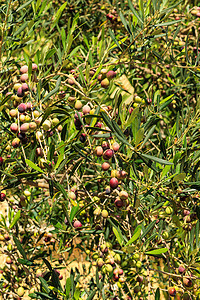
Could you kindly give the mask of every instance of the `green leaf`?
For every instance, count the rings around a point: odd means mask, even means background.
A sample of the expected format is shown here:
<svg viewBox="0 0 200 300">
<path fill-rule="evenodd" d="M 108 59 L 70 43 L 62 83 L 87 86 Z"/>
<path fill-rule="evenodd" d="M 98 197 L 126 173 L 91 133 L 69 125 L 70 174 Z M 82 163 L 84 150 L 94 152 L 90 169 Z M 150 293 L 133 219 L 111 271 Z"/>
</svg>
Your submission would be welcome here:
<svg viewBox="0 0 200 300">
<path fill-rule="evenodd" d="M 141 240 L 146 236 L 151 229 L 155 226 L 156 222 L 156 220 L 155 220 L 149 224 L 143 233 L 141 237 Z"/>
<path fill-rule="evenodd" d="M 160 300 L 160 291 L 159 286 L 156 290 L 155 296 L 155 300 Z"/>
<path fill-rule="evenodd" d="M 114 34 L 112 30 L 109 28 L 108 30 L 110 35 L 112 39 L 118 47 L 122 50 L 122 49 Z"/>
<path fill-rule="evenodd" d="M 141 156 L 148 159 L 156 162 L 161 164 L 168 165 L 173 165 L 173 163 L 159 158 L 149 155 L 145 154 L 140 154 Z"/>
<path fill-rule="evenodd" d="M 183 181 L 185 179 L 186 175 L 186 173 L 182 173 L 178 174 L 173 177 L 173 181 Z"/>
<path fill-rule="evenodd" d="M 41 173 L 43 173 L 45 172 L 31 161 L 28 159 L 25 160 L 25 161 L 28 166 L 37 171 Z"/>
<path fill-rule="evenodd" d="M 66 294 L 64 294 L 68 297 L 70 293 L 72 283 L 71 285 L 71 279 L 69 278 L 68 277 L 66 281 L 65 288 Z"/>
<path fill-rule="evenodd" d="M 21 264 L 29 266 L 32 266 L 33 264 L 33 262 L 29 261 L 30 260 L 18 258 L 18 262 Z"/>
<path fill-rule="evenodd" d="M 16 245 L 18 250 L 24 259 L 27 260 L 27 257 L 25 252 L 21 245 L 20 241 L 13 235 L 13 239 Z"/>
<path fill-rule="evenodd" d="M 55 47 L 54 49 L 50 49 L 47 53 L 45 57 L 45 61 L 51 57 L 53 56 L 56 51 Z"/>
<path fill-rule="evenodd" d="M 48 94 L 43 100 L 43 102 L 45 102 L 53 95 L 59 91 L 59 89 L 61 82 L 61 77 L 59 77 L 56 83 L 55 89 L 54 89 L 49 93 Z M 43 119 L 42 121 L 44 122 Z"/>
<path fill-rule="evenodd" d="M 176 20 L 168 22 L 157 24 L 153 25 L 156 27 L 161 26 L 169 26 L 179 22 L 184 21 L 182 19 L 180 20 Z"/>
<path fill-rule="evenodd" d="M 168 250 L 168 248 L 159 248 L 161 249 L 157 249 L 145 252 L 146 255 L 159 255 L 167 252 Z"/>
<path fill-rule="evenodd" d="M 69 200 L 68 195 L 64 188 L 60 183 L 53 181 L 53 185 L 59 190 L 61 191 L 63 195 L 66 200 Z M 68 221 L 71 227 L 73 227 L 69 216 L 68 213 L 68 212 L 66 208 L 64 203 L 62 203 L 62 207 Z"/>
<path fill-rule="evenodd" d="M 134 7 L 131 0 L 128 0 L 128 4 L 135 17 L 136 17 L 138 21 L 142 26 L 143 28 L 143 21 L 142 20 L 134 8 Z"/>
<path fill-rule="evenodd" d="M 199 248 L 199 219 L 196 224 L 195 230 L 196 240 L 196 248 Z"/>
<path fill-rule="evenodd" d="M 170 170 L 172 166 L 170 165 L 166 165 L 162 171 L 161 174 L 161 179 L 163 179 Z"/>
<path fill-rule="evenodd" d="M 129 33 L 131 36 L 132 34 L 132 33 L 128 24 L 121 11 L 120 11 L 119 15 L 124 26 Z"/>
<path fill-rule="evenodd" d="M 153 133 L 156 127 L 156 125 L 154 125 L 149 131 L 144 139 L 143 144 L 142 142 L 141 148 L 142 148 L 151 136 Z"/>
<path fill-rule="evenodd" d="M 50 289 L 49 289 L 47 281 L 43 278 L 39 276 L 40 277 L 38 277 L 41 283 L 43 288 L 44 288 L 45 292 L 50 293 Z"/>
<path fill-rule="evenodd" d="M 139 226 L 136 227 L 138 228 L 136 228 L 132 237 L 128 242 L 129 243 L 126 243 L 125 247 L 131 244 L 136 240 L 138 239 L 141 233 L 142 228 L 141 228 L 140 224 Z"/>
<path fill-rule="evenodd" d="M 118 242 L 119 242 L 119 243 L 121 247 L 123 243 L 123 239 L 121 231 L 119 228 L 115 229 L 117 228 L 113 227 L 113 231 L 116 237 Z"/>
<path fill-rule="evenodd" d="M 140 143 L 144 136 L 144 128 L 140 128 L 137 133 L 136 136 L 135 147 L 137 147 L 139 143 Z"/>
<path fill-rule="evenodd" d="M 67 1 L 59 8 L 54 17 L 54 21 L 51 27 L 50 32 L 51 32 L 54 27 L 55 27 L 59 20 L 63 11 L 68 3 L 68 1 Z"/>
<path fill-rule="evenodd" d="M 16 224 L 19 219 L 21 214 L 21 210 L 18 210 L 18 211 L 15 215 L 10 225 L 10 229 Z"/>
<path fill-rule="evenodd" d="M 78 204 L 77 206 L 73 206 L 71 210 L 70 217 L 71 222 L 72 222 L 74 217 L 79 209 L 79 208 Z"/>
<path fill-rule="evenodd" d="M 17 12 L 29 5 L 33 0 L 30 0 L 26 2 L 17 9 L 16 12 Z"/>
</svg>

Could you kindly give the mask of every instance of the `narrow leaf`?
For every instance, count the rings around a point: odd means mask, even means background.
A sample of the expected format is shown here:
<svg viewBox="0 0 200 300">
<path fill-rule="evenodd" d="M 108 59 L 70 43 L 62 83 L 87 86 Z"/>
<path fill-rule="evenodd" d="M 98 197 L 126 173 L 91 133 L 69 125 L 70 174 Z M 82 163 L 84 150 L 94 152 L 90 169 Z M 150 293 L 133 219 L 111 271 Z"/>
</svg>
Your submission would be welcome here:
<svg viewBox="0 0 200 300">
<path fill-rule="evenodd" d="M 16 224 L 20 217 L 21 213 L 20 209 L 15 215 L 10 225 L 10 229 Z"/>
<path fill-rule="evenodd" d="M 117 230 L 114 226 L 113 228 L 113 231 L 116 237 L 118 242 L 119 242 L 120 246 L 122 246 L 123 240 L 121 232 L 119 228 Z"/>
<path fill-rule="evenodd" d="M 27 165 L 31 167 L 33 169 L 41 173 L 43 173 L 45 172 L 31 161 L 28 159 L 25 160 L 25 161 Z"/>
<path fill-rule="evenodd" d="M 173 165 L 173 163 L 159 158 L 149 155 L 145 154 L 142 154 L 140 155 L 148 159 L 156 162 L 161 164 L 168 165 Z"/>
<path fill-rule="evenodd" d="M 167 252 L 169 250 L 166 248 L 159 248 L 161 249 L 157 249 L 145 252 L 146 255 L 157 255 L 162 254 Z"/>
<path fill-rule="evenodd" d="M 19 240 L 13 235 L 13 239 L 16 245 L 18 250 L 22 256 L 23 258 L 27 260 L 26 254 L 23 248 L 22 247 L 22 246 Z"/>
<path fill-rule="evenodd" d="M 137 226 L 137 228 L 136 228 L 132 237 L 125 246 L 127 246 L 131 244 L 136 240 L 138 239 L 141 233 L 141 226 Z"/>
</svg>

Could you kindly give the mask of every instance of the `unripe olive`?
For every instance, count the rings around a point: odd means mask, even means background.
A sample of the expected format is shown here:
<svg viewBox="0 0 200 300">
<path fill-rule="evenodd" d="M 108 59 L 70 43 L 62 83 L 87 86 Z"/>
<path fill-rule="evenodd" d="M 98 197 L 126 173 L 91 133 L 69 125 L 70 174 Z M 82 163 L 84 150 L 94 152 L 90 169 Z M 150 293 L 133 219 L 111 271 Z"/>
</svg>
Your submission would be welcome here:
<svg viewBox="0 0 200 300">
<path fill-rule="evenodd" d="M 110 83 L 108 79 L 109 78 L 106 78 L 101 81 L 101 85 L 102 87 L 107 89 L 108 88 Z"/>
<path fill-rule="evenodd" d="M 25 291 L 23 287 L 19 287 L 17 291 L 18 296 L 22 297 L 24 295 Z"/>
<path fill-rule="evenodd" d="M 184 293 L 183 296 L 182 300 L 192 300 L 191 296 L 187 293 Z"/>
<path fill-rule="evenodd" d="M 111 170 L 111 177 L 117 177 L 117 172 L 119 171 L 115 170 Z"/>
<path fill-rule="evenodd" d="M 38 140 L 43 138 L 43 136 L 41 132 L 39 131 L 37 131 L 36 134 L 36 139 L 38 139 Z"/>
<path fill-rule="evenodd" d="M 18 125 L 16 123 L 12 123 L 10 127 L 10 129 L 13 133 L 17 133 L 18 131 Z"/>
<path fill-rule="evenodd" d="M 36 130 L 37 126 L 38 125 L 34 122 L 30 122 L 29 125 L 30 130 L 32 131 Z"/>
<path fill-rule="evenodd" d="M 129 199 L 128 198 L 128 193 L 125 191 L 120 191 L 119 194 L 120 199 L 125 200 Z"/>
<path fill-rule="evenodd" d="M 108 273 L 112 273 L 113 272 L 113 268 L 112 265 L 108 264 L 105 265 L 106 271 Z"/>
<path fill-rule="evenodd" d="M 30 289 L 29 294 L 31 294 L 35 292 L 35 288 L 34 287 Z"/>
<path fill-rule="evenodd" d="M 167 231 L 166 231 L 164 232 L 163 232 L 162 236 L 165 240 L 169 238 L 169 235 Z"/>
<path fill-rule="evenodd" d="M 33 113 L 34 117 L 37 118 L 40 116 L 40 112 L 36 110 L 34 110 Z"/>
<path fill-rule="evenodd" d="M 31 119 L 29 115 L 26 115 L 25 118 L 25 122 L 30 122 Z M 29 125 L 30 125 L 30 124 L 29 123 Z"/>
<path fill-rule="evenodd" d="M 76 99 L 77 98 L 73 96 L 69 96 L 67 100 L 70 102 L 74 102 Z"/>
<path fill-rule="evenodd" d="M 108 218 L 109 213 L 108 212 L 107 210 L 102 210 L 101 214 L 103 218 Z"/>
<path fill-rule="evenodd" d="M 43 124 L 42 125 L 43 129 L 46 131 L 48 131 L 51 127 L 51 122 L 49 120 L 45 120 Z"/>
<path fill-rule="evenodd" d="M 94 215 L 99 216 L 101 214 L 101 210 L 100 207 L 97 207 L 94 211 Z"/>
<path fill-rule="evenodd" d="M 28 67 L 29 66 L 25 65 L 21 67 L 20 70 L 20 71 L 22 74 L 27 73 L 28 73 Z"/>
<path fill-rule="evenodd" d="M 17 115 L 17 110 L 15 109 L 13 109 L 9 111 L 10 116 L 12 117 L 16 117 Z"/>
<path fill-rule="evenodd" d="M 23 82 L 22 87 L 23 92 L 25 92 L 29 91 L 29 87 L 25 82 L 24 84 Z M 28 103 L 27 102 L 27 104 L 28 104 Z M 28 108 L 28 107 L 27 106 L 27 108 Z"/>
<path fill-rule="evenodd" d="M 35 71 L 39 68 L 38 67 L 36 63 L 32 63 L 32 70 Z"/>
<path fill-rule="evenodd" d="M 36 271 L 36 275 L 37 279 L 38 277 L 42 277 L 43 273 L 41 269 L 37 269 Z"/>
<path fill-rule="evenodd" d="M 95 150 L 95 154 L 99 157 L 102 156 L 103 152 L 103 148 L 101 146 L 97 146 Z"/>
<path fill-rule="evenodd" d="M 20 78 L 21 82 L 23 82 L 23 83 L 28 80 L 28 75 L 29 74 L 25 73 L 23 74 L 22 74 Z"/>
<path fill-rule="evenodd" d="M 82 102 L 79 100 L 78 99 L 75 103 L 75 109 L 80 110 L 82 107 Z"/>
<path fill-rule="evenodd" d="M 6 257 L 6 263 L 8 264 L 12 264 L 12 261 L 10 257 Z"/>
<path fill-rule="evenodd" d="M 134 253 L 133 258 L 133 259 L 138 260 L 140 256 L 139 255 L 138 253 Z"/>
<path fill-rule="evenodd" d="M 117 252 L 114 256 L 114 259 L 116 263 L 120 264 L 121 262 L 121 258 L 119 254 Z"/>
<path fill-rule="evenodd" d="M 40 124 L 42 120 L 42 117 L 34 119 L 34 121 L 37 125 L 41 125 Z"/>
<path fill-rule="evenodd" d="M 16 83 L 13 87 L 16 92 L 22 85 L 20 83 Z"/>
<path fill-rule="evenodd" d="M 110 164 L 106 162 L 104 162 L 101 167 L 103 171 L 107 171 L 110 167 Z"/>
<path fill-rule="evenodd" d="M 24 194 L 26 197 L 31 196 L 31 192 L 29 190 L 25 190 L 24 193 Z"/>
<path fill-rule="evenodd" d="M 139 285 L 136 285 L 134 288 L 134 293 L 139 293 L 141 289 Z"/>
<path fill-rule="evenodd" d="M 97 266 L 101 268 L 104 264 L 104 260 L 102 258 L 98 258 L 97 261 Z"/>
<path fill-rule="evenodd" d="M 142 262 L 141 261 L 137 261 L 136 266 L 137 268 L 141 268 L 142 266 Z"/>
<path fill-rule="evenodd" d="M 171 214 L 173 213 L 173 208 L 169 206 L 165 209 L 165 212 L 170 215 Z"/>
<path fill-rule="evenodd" d="M 20 122 L 25 122 L 25 120 L 26 116 L 23 114 L 22 114 L 19 116 Z"/>
<path fill-rule="evenodd" d="M 89 114 L 91 109 L 89 105 L 84 105 L 82 109 L 83 114 L 86 115 L 84 114 Z"/>
<path fill-rule="evenodd" d="M 103 68 L 100 73 L 105 77 L 103 78 L 105 78 L 107 71 L 107 69 Z"/>
<path fill-rule="evenodd" d="M 53 118 L 52 123 L 53 126 L 55 126 L 59 123 L 59 119 L 57 118 Z"/>
<path fill-rule="evenodd" d="M 116 142 L 112 144 L 112 149 L 115 151 L 113 152 L 117 152 L 119 150 L 120 146 L 117 142 Z"/>
<path fill-rule="evenodd" d="M 75 82 L 73 78 L 68 78 L 67 81 L 69 85 L 74 85 Z"/>
<path fill-rule="evenodd" d="M 20 126 L 20 131 L 23 133 L 27 132 L 29 129 L 29 123 L 25 123 Z"/>
</svg>

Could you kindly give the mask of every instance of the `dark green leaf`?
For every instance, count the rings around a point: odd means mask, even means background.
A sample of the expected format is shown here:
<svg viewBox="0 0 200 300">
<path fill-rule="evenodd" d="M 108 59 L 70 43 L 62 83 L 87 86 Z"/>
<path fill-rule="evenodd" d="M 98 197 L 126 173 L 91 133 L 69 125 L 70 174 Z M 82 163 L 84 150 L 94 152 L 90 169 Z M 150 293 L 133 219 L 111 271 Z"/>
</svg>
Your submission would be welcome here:
<svg viewBox="0 0 200 300">
<path fill-rule="evenodd" d="M 21 244 L 19 240 L 13 235 L 13 239 L 16 245 L 18 250 L 25 260 L 27 260 L 27 257 L 25 252 L 24 249 L 23 249 Z"/>
</svg>

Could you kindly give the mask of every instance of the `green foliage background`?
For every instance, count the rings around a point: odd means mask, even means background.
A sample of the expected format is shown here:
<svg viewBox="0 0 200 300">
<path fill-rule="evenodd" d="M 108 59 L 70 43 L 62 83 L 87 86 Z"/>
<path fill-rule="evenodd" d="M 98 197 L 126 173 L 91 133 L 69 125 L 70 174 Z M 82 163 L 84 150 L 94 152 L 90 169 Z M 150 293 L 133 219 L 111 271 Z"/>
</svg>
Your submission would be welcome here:
<svg viewBox="0 0 200 300">
<path fill-rule="evenodd" d="M 16 288 L 22 284 L 28 291 L 33 285 L 37 287 L 30 297 L 38 299 L 117 299 L 159 299 L 168 298 L 168 286 L 175 286 L 178 299 L 183 299 L 185 293 L 192 299 L 199 299 L 199 218 L 200 156 L 199 49 L 199 23 L 197 3 L 170 1 L 100 1 L 10 1 L 2 1 L 1 8 L 0 60 L 1 65 L 0 90 L 0 155 L 5 160 L 0 168 L 1 191 L 7 194 L 8 209 L 7 216 L 2 215 L 0 224 L 2 234 L 9 233 L 13 250 L 8 252 L 6 240 L 2 244 L 2 251 L 12 258 L 20 271 L 4 270 L 0 288 L 4 298 L 10 293 L 16 294 Z M 20 82 L 20 69 L 25 63 L 28 67 L 29 92 L 23 101 L 32 103 L 42 119 L 38 128 L 42 133 L 41 140 L 36 138 L 35 132 L 29 132 L 27 142 L 13 149 L 12 142 L 16 135 L 11 132 L 10 126 L 13 121 L 9 111 L 21 102 L 13 88 L 14 84 Z M 91 264 L 100 258 L 102 247 L 108 247 L 108 254 L 103 254 L 104 268 L 96 268 L 96 275 L 82 288 L 80 270 L 71 270 L 71 275 L 64 284 L 60 283 L 55 268 L 54 251 L 72 254 L 74 247 L 73 241 L 78 236 L 82 242 L 76 246 L 86 253 L 86 258 Z M 129 193 L 128 204 L 119 209 L 114 204 L 118 192 L 106 193 L 112 176 L 110 170 L 102 173 L 103 158 L 95 156 L 95 149 L 105 139 L 110 142 L 113 138 L 121 147 L 110 162 L 111 170 L 124 170 L 128 174 L 119 187 Z M 124 281 L 116 283 L 113 279 L 113 273 L 106 269 L 108 255 L 115 257 L 115 267 L 122 268 Z M 105 90 L 97 80 L 103 69 L 116 71 L 117 77 L 111 81 Z M 91 108 L 90 114 L 83 118 L 70 97 L 74 97 L 84 105 L 89 104 Z M 53 135 L 47 133 L 41 128 L 45 121 L 58 118 L 59 122 L 51 127 Z M 50 229 L 55 241 L 51 248 L 48 243 L 38 244 Z M 108 219 L 93 213 L 98 208 L 108 210 Z M 32 63 L 38 64 L 37 80 L 32 80 Z M 36 155 L 37 147 L 42 147 L 45 154 L 43 161 Z M 70 199 L 69 192 L 76 184 L 76 199 Z M 190 290 L 184 283 L 183 277 L 191 278 L 192 283 Z M 78 230 L 73 227 L 75 219 L 81 221 L 83 227 Z M 34 275 L 39 267 L 47 272 L 38 278 Z M 83 127 L 78 131 L 74 123 L 74 114 Z M 183 276 L 176 270 L 181 264 L 186 270 Z M 137 281 L 138 274 L 145 278 L 141 285 Z M 86 137 L 84 143 L 79 139 L 83 133 Z M 102 129 L 96 126 L 96 122 L 102 122 Z M 70 84 L 69 78 L 75 80 L 74 85 Z M 4 287 L 5 282 L 15 282 Z M 10 96 L 8 92 L 14 94 L 15 100 Z M 108 13 L 114 15 L 110 21 Z M 136 292 L 137 285 L 141 290 Z M 158 284 L 152 287 L 154 281 Z"/>
</svg>

